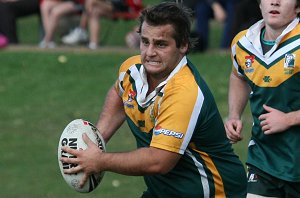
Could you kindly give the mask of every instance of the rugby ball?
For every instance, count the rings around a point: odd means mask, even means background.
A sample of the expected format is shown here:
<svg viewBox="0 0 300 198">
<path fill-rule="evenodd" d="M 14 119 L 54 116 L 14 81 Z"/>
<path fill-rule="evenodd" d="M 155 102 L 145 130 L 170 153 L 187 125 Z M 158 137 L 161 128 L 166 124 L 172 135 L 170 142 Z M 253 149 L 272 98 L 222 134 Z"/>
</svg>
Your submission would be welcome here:
<svg viewBox="0 0 300 198">
<path fill-rule="evenodd" d="M 81 149 L 85 150 L 87 147 L 86 143 L 83 141 L 82 136 L 85 132 L 91 140 L 102 150 L 105 151 L 105 143 L 100 133 L 95 126 L 91 123 L 82 119 L 77 119 L 70 122 L 63 131 L 60 138 L 58 148 L 58 160 L 60 171 L 64 179 L 69 186 L 75 190 L 82 193 L 87 193 L 93 191 L 99 184 L 104 176 L 104 172 L 99 173 L 91 175 L 85 184 L 82 188 L 78 187 L 83 176 L 82 172 L 75 174 L 66 174 L 63 172 L 65 169 L 69 169 L 76 166 L 76 164 L 62 163 L 59 158 L 63 157 L 74 158 L 74 156 L 61 150 L 62 146 L 67 146 L 73 149 L 77 150 Z"/>
</svg>

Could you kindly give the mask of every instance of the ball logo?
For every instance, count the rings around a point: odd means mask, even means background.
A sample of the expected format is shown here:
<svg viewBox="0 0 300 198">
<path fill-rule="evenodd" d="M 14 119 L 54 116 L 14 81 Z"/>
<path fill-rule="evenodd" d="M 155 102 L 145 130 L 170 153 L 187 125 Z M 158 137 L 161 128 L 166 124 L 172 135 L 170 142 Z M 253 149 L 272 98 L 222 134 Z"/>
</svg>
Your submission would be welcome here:
<svg viewBox="0 0 300 198">
<path fill-rule="evenodd" d="M 63 146 L 67 146 L 72 149 L 76 149 L 76 151 L 78 147 L 77 146 L 77 138 L 63 138 L 61 142 L 62 147 Z M 63 169 L 71 169 L 69 168 L 75 167 L 78 165 L 76 164 L 62 163 Z M 66 152 L 62 150 L 61 151 L 61 157 L 76 158 L 75 156 L 71 155 Z"/>
<path fill-rule="evenodd" d="M 72 134 L 74 134 L 78 129 L 78 125 L 74 124 L 75 125 L 69 125 L 67 129 L 67 133 Z"/>
<path fill-rule="evenodd" d="M 74 179 L 71 181 L 71 185 L 76 188 L 80 187 L 79 186 L 79 180 L 75 179 Z"/>
</svg>

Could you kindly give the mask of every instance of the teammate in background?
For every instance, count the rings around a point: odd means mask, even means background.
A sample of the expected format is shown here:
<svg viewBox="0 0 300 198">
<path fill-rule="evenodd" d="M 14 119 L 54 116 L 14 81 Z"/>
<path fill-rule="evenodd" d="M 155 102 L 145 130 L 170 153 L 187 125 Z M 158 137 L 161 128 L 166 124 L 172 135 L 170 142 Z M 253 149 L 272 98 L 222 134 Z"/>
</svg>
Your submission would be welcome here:
<svg viewBox="0 0 300 198">
<path fill-rule="evenodd" d="M 241 133 L 242 127 L 241 115 L 249 98 L 254 122 L 251 139 L 249 143 L 247 164 L 249 168 L 248 181 L 248 198 L 265 197 L 288 198 L 294 198 L 300 196 L 300 121 L 300 51 L 299 47 L 300 43 L 300 27 L 298 15 L 300 11 L 300 0 L 263 0 L 258 1 L 263 18 L 247 30 L 239 33 L 233 41 L 232 48 L 232 53 L 233 69 L 230 77 L 229 92 L 229 117 L 225 125 L 228 138 L 234 143 L 242 139 Z"/>
<path fill-rule="evenodd" d="M 187 59 L 187 54 L 192 44 L 189 39 L 191 24 L 189 18 L 191 13 L 183 7 L 175 3 L 170 2 L 160 4 L 146 9 L 141 13 L 139 31 L 141 38 L 140 48 L 141 55 L 130 57 L 120 67 L 118 80 L 108 93 L 97 127 L 101 132 L 106 142 L 113 136 L 122 123 L 126 120 L 132 132 L 136 139 L 138 148 L 132 151 L 119 153 L 102 152 L 87 136 L 83 135 L 84 140 L 88 145 L 88 149 L 79 151 L 64 147 L 64 151 L 76 156 L 76 158 L 60 158 L 63 162 L 77 164 L 79 165 L 64 172 L 68 174 L 83 172 L 85 176 L 81 183 L 82 187 L 88 176 L 96 172 L 109 171 L 126 175 L 143 176 L 148 187 L 141 197 L 172 198 L 186 197 L 190 198 L 209 197 L 220 197 L 241 198 L 246 196 L 246 174 L 243 165 L 234 153 L 225 131 L 223 122 L 216 105 L 213 96 L 194 65 Z"/>
</svg>

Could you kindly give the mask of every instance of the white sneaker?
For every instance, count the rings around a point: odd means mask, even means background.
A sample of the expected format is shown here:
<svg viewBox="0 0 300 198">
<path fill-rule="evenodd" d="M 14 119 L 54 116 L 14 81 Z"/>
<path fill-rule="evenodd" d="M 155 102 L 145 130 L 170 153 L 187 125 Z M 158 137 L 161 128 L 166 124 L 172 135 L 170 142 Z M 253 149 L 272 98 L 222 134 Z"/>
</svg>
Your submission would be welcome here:
<svg viewBox="0 0 300 198">
<path fill-rule="evenodd" d="M 77 27 L 68 34 L 62 37 L 62 41 L 64 44 L 73 45 L 80 43 L 84 43 L 88 41 L 88 35 L 87 31 L 81 28 Z"/>
<path fill-rule="evenodd" d="M 39 48 L 43 48 L 43 49 L 47 48 L 52 49 L 56 47 L 56 46 L 55 42 L 52 41 L 48 42 L 47 42 L 43 40 L 39 43 Z"/>
<path fill-rule="evenodd" d="M 92 42 L 91 42 L 88 44 L 88 48 L 92 50 L 96 50 L 98 47 L 98 45 L 96 43 Z"/>
</svg>

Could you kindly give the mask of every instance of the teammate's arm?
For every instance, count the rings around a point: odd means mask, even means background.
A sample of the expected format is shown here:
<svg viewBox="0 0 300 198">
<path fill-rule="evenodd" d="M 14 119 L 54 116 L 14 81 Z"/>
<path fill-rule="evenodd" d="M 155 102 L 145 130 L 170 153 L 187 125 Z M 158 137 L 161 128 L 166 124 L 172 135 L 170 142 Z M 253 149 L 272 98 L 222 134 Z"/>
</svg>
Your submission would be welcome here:
<svg viewBox="0 0 300 198">
<path fill-rule="evenodd" d="M 96 126 L 101 133 L 106 143 L 108 141 L 125 120 L 125 115 L 123 103 L 121 98 L 118 94 L 114 85 L 108 92 L 104 103 L 103 108 L 100 114 L 99 119 L 96 125 Z"/>
<path fill-rule="evenodd" d="M 238 76 L 235 71 L 232 71 L 231 75 L 230 76 L 228 100 L 229 108 L 229 114 L 228 119 L 225 123 L 225 127 L 227 136 L 232 143 L 236 143 L 242 139 L 241 132 L 243 125 L 242 126 L 241 116 L 244 110 L 248 100 L 250 92 L 250 88 L 247 83 L 243 78 Z"/>
<path fill-rule="evenodd" d="M 262 122 L 260 124 L 262 128 L 262 131 L 266 134 L 270 134 L 283 132 L 289 128 L 293 126 L 300 125 L 300 110 L 295 111 L 291 112 L 285 113 L 269 106 L 263 104 L 263 108 L 268 112 L 259 116 L 259 120 Z"/>
</svg>

